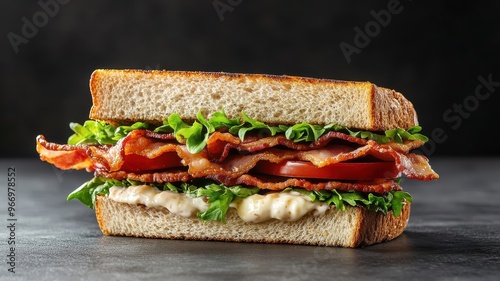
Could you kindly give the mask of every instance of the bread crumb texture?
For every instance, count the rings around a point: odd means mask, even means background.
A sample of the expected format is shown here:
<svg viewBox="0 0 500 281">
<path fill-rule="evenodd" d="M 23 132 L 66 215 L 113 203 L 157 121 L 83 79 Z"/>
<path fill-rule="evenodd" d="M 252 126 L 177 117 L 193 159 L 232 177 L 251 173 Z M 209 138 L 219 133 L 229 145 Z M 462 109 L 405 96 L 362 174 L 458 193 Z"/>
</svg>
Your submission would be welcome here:
<svg viewBox="0 0 500 281">
<path fill-rule="evenodd" d="M 93 102 L 90 118 L 115 123 L 129 123 L 135 121 L 144 121 L 158 124 L 173 113 L 177 113 L 187 121 L 194 121 L 199 110 L 206 118 L 216 111 L 224 109 L 229 118 L 239 117 L 242 111 L 253 118 L 266 123 L 290 125 L 305 122 L 324 125 L 332 123 L 353 128 L 378 131 L 397 127 L 408 128 L 416 124 L 417 120 L 413 105 L 398 92 L 378 87 L 370 82 L 355 82 L 287 76 L 202 72 L 162 71 L 118 70 L 95 70 L 91 77 L 90 86 Z"/>
<path fill-rule="evenodd" d="M 211 221 L 204 222 L 197 218 L 187 218 L 170 213 L 166 208 L 157 207 L 149 208 L 142 205 L 134 205 L 116 202 L 104 196 L 97 196 L 95 209 L 98 222 L 103 233 L 109 235 L 194 240 L 210 240 L 240 242 L 282 243 L 312 245 L 354 247 L 374 244 L 393 239 L 400 235 L 406 227 L 410 211 L 410 203 L 406 204 L 400 217 L 395 218 L 390 211 L 387 215 L 368 211 L 364 208 L 354 207 L 348 207 L 344 212 L 332 208 L 323 215 L 317 216 L 309 214 L 297 221 L 291 222 L 280 221 L 275 219 L 260 223 L 247 223 L 241 220 L 234 209 L 229 210 L 226 223 Z"/>
</svg>

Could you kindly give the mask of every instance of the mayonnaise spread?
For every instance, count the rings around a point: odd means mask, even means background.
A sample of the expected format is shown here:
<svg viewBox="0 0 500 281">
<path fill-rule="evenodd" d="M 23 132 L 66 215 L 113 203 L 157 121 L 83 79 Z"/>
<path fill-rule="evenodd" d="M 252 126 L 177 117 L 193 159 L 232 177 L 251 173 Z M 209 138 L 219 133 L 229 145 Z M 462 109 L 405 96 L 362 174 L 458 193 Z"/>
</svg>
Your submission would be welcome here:
<svg viewBox="0 0 500 281">
<path fill-rule="evenodd" d="M 170 191 L 161 191 L 156 188 L 146 185 L 139 185 L 137 186 L 131 186 L 126 188 L 120 187 L 111 187 L 109 190 L 109 198 L 117 202 L 132 204 L 141 204 L 150 207 L 163 207 L 168 209 L 172 213 L 185 217 L 191 217 L 196 216 L 196 213 L 206 211 L 209 205 L 204 201 L 202 197 L 194 198 L 188 197 L 183 194 Z"/>
<path fill-rule="evenodd" d="M 276 192 L 263 195 L 255 194 L 245 198 L 236 200 L 230 204 L 230 208 L 235 208 L 239 216 L 243 221 L 257 223 L 272 219 L 276 219 L 284 221 L 296 221 L 311 211 L 315 215 L 322 215 L 330 208 L 326 203 L 312 202 L 308 196 L 295 192 Z M 168 209 L 172 213 L 186 217 L 195 217 L 197 213 L 206 211 L 209 205 L 205 201 L 203 197 L 193 198 L 181 193 L 177 193 L 170 191 L 161 191 L 156 188 L 144 185 L 125 187 L 112 187 L 109 191 L 109 198 L 117 202 L 132 204 L 142 204 L 148 207 L 163 207 Z"/>
</svg>

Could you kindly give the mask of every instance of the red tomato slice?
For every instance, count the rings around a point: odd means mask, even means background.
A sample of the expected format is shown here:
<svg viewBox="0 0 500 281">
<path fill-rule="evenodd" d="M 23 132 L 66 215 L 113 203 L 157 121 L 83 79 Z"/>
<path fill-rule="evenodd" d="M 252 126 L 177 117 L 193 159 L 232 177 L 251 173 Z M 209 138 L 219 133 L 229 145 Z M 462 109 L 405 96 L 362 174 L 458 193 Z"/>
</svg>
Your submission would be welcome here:
<svg viewBox="0 0 500 281">
<path fill-rule="evenodd" d="M 266 161 L 259 161 L 252 171 L 254 171 L 265 174 L 279 176 L 301 178 L 330 179 L 343 180 L 366 180 L 383 178 L 390 179 L 398 177 L 400 173 L 399 171 L 393 162 L 365 162 L 361 163 L 351 162 L 343 162 L 333 164 L 319 168 L 310 162 L 306 161 L 283 161 L 279 163 L 273 163 Z"/>
<path fill-rule="evenodd" d="M 126 155 L 124 158 L 124 162 L 120 170 L 127 172 L 134 172 L 145 171 L 158 170 L 182 166 L 181 160 L 178 156 L 176 152 L 166 152 L 159 156 L 151 159 L 141 155 L 133 154 Z"/>
</svg>

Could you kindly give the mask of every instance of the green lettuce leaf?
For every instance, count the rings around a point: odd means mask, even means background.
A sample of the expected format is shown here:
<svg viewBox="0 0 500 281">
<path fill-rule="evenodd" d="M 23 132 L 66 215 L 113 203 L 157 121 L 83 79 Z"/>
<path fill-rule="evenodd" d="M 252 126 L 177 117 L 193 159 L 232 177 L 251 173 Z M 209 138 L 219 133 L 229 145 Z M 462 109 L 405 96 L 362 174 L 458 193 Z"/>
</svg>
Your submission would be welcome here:
<svg viewBox="0 0 500 281">
<path fill-rule="evenodd" d="M 229 124 L 224 124 L 228 129 L 229 127 L 229 132 L 234 135 L 238 135 L 238 137 L 243 141 L 247 132 L 252 131 L 259 130 L 260 135 L 269 135 L 273 136 L 277 133 L 284 132 L 280 127 L 269 126 L 264 123 L 251 118 L 241 111 L 241 113 L 243 120 L 239 125 Z"/>
<path fill-rule="evenodd" d="M 208 121 L 213 125 L 215 129 L 226 128 L 231 128 L 231 127 L 240 125 L 240 118 L 230 119 L 226 116 L 224 109 L 223 109 L 219 112 L 215 112 Z"/>
<path fill-rule="evenodd" d="M 203 150 L 211 133 L 219 129 L 227 129 L 229 133 L 236 135 L 243 141 L 248 132 L 256 132 L 260 135 L 267 136 L 273 136 L 279 133 L 283 133 L 287 139 L 297 142 L 312 142 L 317 140 L 326 133 L 332 131 L 342 132 L 354 137 L 372 140 L 382 144 L 392 141 L 401 143 L 407 140 L 415 140 L 428 141 L 427 137 L 419 133 L 423 129 L 419 126 L 414 126 L 407 130 L 400 128 L 385 131 L 380 133 L 360 130 L 354 130 L 335 124 L 331 124 L 324 126 L 309 124 L 305 122 L 291 126 L 284 125 L 272 126 L 251 118 L 241 111 L 241 118 L 229 119 L 223 110 L 213 113 L 208 121 L 199 111 L 195 122 L 185 123 L 177 113 L 172 114 L 159 126 L 151 128 L 154 132 L 163 133 L 173 133 L 178 141 L 185 142 L 189 152 L 195 154 Z M 88 120 L 82 125 L 75 123 L 70 123 L 70 127 L 75 133 L 67 139 L 69 144 L 114 144 L 133 130 L 138 129 L 147 129 L 153 126 L 143 122 L 137 122 L 129 126 L 121 125 L 116 127 L 101 121 Z"/>
<path fill-rule="evenodd" d="M 294 125 L 286 129 L 285 136 L 286 138 L 295 142 L 305 141 L 310 142 L 316 141 L 326 130 L 324 126 L 316 125 L 312 125 L 304 122 L 299 124 Z"/>
<path fill-rule="evenodd" d="M 77 199 L 82 203 L 90 208 L 94 208 L 95 200 L 96 195 L 104 195 L 109 194 L 109 188 L 116 186 L 128 186 L 132 184 L 132 183 L 125 181 L 121 181 L 112 179 L 108 179 L 101 177 L 94 177 L 93 179 L 83 184 L 74 191 L 68 195 L 67 200 Z"/>
<path fill-rule="evenodd" d="M 103 145 L 112 144 L 110 145 L 116 144 L 117 141 L 123 138 L 130 132 L 137 129 L 146 129 L 150 126 L 146 123 L 142 122 L 137 122 L 130 126 L 123 126 L 115 127 L 102 121 L 86 120 L 83 125 L 76 123 L 70 123 L 70 127 L 75 133 L 68 138 L 68 144 L 74 145 L 85 144 L 99 144 Z"/>
<path fill-rule="evenodd" d="M 402 209 L 405 204 L 405 200 L 409 202 L 413 201 L 412 197 L 409 193 L 400 191 L 399 191 L 391 193 L 393 196 L 391 202 L 391 208 L 395 217 L 399 217 Z"/>
<path fill-rule="evenodd" d="M 393 211 L 394 216 L 398 217 L 401 213 L 403 207 L 406 203 L 405 200 L 412 203 L 412 198 L 409 193 L 401 191 L 392 191 L 386 194 L 363 193 L 352 191 L 347 192 L 334 190 L 330 191 L 326 190 L 316 191 L 310 191 L 299 188 L 287 188 L 282 192 L 287 192 L 294 191 L 309 196 L 313 202 L 323 202 L 329 205 L 333 205 L 340 210 L 345 210 L 347 204 L 351 206 L 363 206 L 373 211 L 385 214 L 390 211 Z"/>
<path fill-rule="evenodd" d="M 244 187 L 239 185 L 230 187 L 220 184 L 211 184 L 197 189 L 196 197 L 200 197 L 204 196 L 208 197 L 207 203 L 210 204 L 208 208 L 205 212 L 197 214 L 199 218 L 205 221 L 210 220 L 216 220 L 225 223 L 226 215 L 229 209 L 229 205 L 233 202 L 235 198 L 242 198 L 247 197 L 256 193 L 260 190 L 256 187 L 252 188 Z"/>
<path fill-rule="evenodd" d="M 389 138 L 392 139 L 397 142 L 401 143 L 405 140 L 420 140 L 425 142 L 429 141 L 427 137 L 419 133 L 420 132 L 422 128 L 419 126 L 414 126 L 406 130 L 405 130 L 401 128 L 394 129 L 385 131 L 385 135 Z"/>
</svg>

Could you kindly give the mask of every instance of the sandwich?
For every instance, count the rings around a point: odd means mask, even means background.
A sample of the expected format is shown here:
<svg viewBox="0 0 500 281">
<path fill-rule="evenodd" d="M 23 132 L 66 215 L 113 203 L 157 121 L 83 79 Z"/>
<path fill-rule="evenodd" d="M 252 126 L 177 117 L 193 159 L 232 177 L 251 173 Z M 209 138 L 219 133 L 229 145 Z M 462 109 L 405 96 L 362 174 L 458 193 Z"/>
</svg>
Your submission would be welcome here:
<svg viewBox="0 0 500 281">
<path fill-rule="evenodd" d="M 414 151 L 429 139 L 422 134 L 414 106 L 401 93 L 366 82 L 345 81 L 288 76 L 215 72 L 161 71 L 98 69 L 90 77 L 90 90 L 93 103 L 88 120 L 82 123 L 69 123 L 73 133 L 66 144 L 50 143 L 42 134 L 36 137 L 36 147 L 41 159 L 61 169 L 84 169 L 94 176 L 68 195 L 68 200 L 75 199 L 95 210 L 97 222 L 104 235 L 175 239 L 296 244 L 350 247 L 360 247 L 391 240 L 402 234 L 408 223 L 412 197 L 399 186 L 402 178 L 428 181 L 440 177 L 431 168 L 427 157 Z"/>
</svg>

